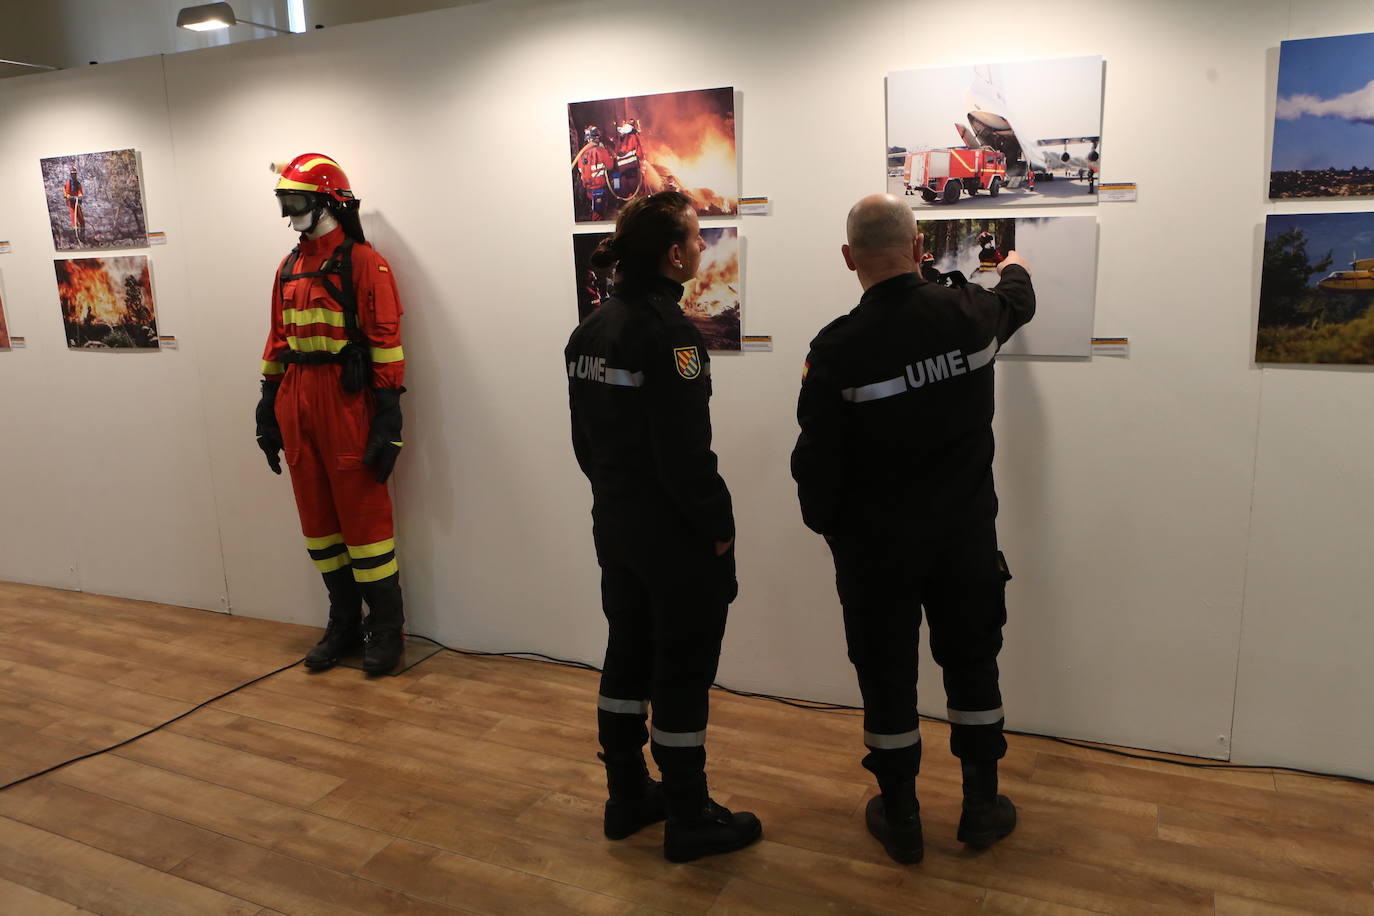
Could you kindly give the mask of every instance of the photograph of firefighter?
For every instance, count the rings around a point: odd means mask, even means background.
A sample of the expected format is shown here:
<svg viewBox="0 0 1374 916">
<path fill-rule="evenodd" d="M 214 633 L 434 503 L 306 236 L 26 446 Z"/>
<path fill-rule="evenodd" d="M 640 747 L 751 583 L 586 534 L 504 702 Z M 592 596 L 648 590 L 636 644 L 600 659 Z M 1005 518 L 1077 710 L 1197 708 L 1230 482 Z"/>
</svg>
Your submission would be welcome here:
<svg viewBox="0 0 1374 916">
<path fill-rule="evenodd" d="M 58 293 L 68 347 L 72 349 L 157 349 L 159 345 L 155 305 L 147 255 L 103 258 L 57 259 L 54 263 Z"/>
<path fill-rule="evenodd" d="M 917 208 L 958 205 L 961 201 L 988 207 L 1095 203 L 1100 158 L 1104 65 L 1101 56 L 895 71 L 887 75 L 887 190 Z"/>
<path fill-rule="evenodd" d="M 572 103 L 568 104 L 568 114 L 574 218 L 578 222 L 613 221 L 622 207 L 634 200 L 662 190 L 676 190 L 687 196 L 700 216 L 733 215 L 739 206 L 734 114 L 734 89 L 726 87 Z"/>
<path fill-rule="evenodd" d="M 55 247 L 59 251 L 130 248 L 147 246 L 145 214 L 137 154 L 134 149 L 126 149 L 40 159 L 51 230 Z"/>
<path fill-rule="evenodd" d="M 741 347 L 742 309 L 741 288 L 741 248 L 737 227 L 702 228 L 700 233 L 705 245 L 697 276 L 684 284 L 684 291 L 680 304 L 682 312 L 698 329 L 709 351 L 738 351 Z M 609 231 L 574 234 L 574 257 L 579 321 L 584 320 L 609 296 L 614 279 L 610 271 L 593 269 L 591 259 L 599 243 L 610 235 Z"/>
<path fill-rule="evenodd" d="M 275 191 L 281 212 L 300 240 L 277 269 L 272 290 L 270 328 L 263 358 L 262 396 L 256 411 L 257 441 L 273 473 L 281 474 L 282 452 L 288 467 L 308 553 L 322 575 L 329 600 L 328 623 L 322 639 L 305 657 L 306 667 L 321 671 L 362 650 L 364 672 L 381 675 L 394 669 L 404 656 L 404 616 L 394 538 L 392 503 L 386 484 L 402 448 L 400 396 L 403 392 L 404 357 L 400 333 L 401 305 L 389 263 L 366 242 L 358 213 L 359 201 L 339 163 L 323 154 L 306 153 L 280 168 Z"/>
<path fill-rule="evenodd" d="M 1039 217 L 920 220 L 918 224 L 924 238 L 922 273 L 925 278 L 957 289 L 968 283 L 990 289 L 997 285 L 1000 266 L 1010 250 L 1017 250 L 1036 264 L 1037 320 L 1020 331 L 998 351 L 1001 355 L 1047 357 L 1090 357 L 1094 322 L 1098 226 L 1094 216 Z"/>
</svg>

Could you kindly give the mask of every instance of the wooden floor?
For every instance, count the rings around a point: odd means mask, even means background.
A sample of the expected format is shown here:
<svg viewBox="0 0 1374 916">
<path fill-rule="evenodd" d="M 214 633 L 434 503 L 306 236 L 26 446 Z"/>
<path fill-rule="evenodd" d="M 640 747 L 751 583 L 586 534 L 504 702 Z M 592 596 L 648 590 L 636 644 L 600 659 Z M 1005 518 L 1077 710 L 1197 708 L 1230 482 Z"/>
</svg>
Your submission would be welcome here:
<svg viewBox="0 0 1374 916">
<path fill-rule="evenodd" d="M 462 657 L 442 653 L 399 677 L 371 681 L 347 668 L 316 675 L 294 667 L 127 746 L 0 792 L 0 914 L 221 914 L 640 913 L 1214 913 L 1219 914 L 1374 913 L 1374 787 L 1272 772 L 1201 771 L 1119 758 L 1038 739 L 1012 738 L 1002 784 L 1021 809 L 1020 827 L 1006 842 L 978 856 L 954 842 L 960 787 L 941 724 L 924 724 L 927 757 L 919 785 L 928 854 L 919 867 L 895 866 L 864 831 L 861 808 L 873 789 L 860 765 L 860 722 L 853 714 L 813 712 L 721 694 L 714 696 L 709 749 L 715 798 L 761 815 L 766 838 L 751 849 L 682 866 L 661 860 L 661 826 L 614 844 L 599 834 L 604 781 L 595 753 L 593 673 L 533 662 Z M 318 636 L 313 629 L 108 598 L 0 583 L 0 783 L 111 744 L 182 713 L 187 707 L 299 657 Z"/>
</svg>

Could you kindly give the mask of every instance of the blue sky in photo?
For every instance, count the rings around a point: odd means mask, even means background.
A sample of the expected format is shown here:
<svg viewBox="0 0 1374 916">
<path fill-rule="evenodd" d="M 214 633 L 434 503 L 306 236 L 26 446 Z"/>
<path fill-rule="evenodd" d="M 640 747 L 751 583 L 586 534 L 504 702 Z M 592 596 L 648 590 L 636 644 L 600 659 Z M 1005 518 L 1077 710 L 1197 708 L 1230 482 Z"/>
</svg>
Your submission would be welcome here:
<svg viewBox="0 0 1374 916">
<path fill-rule="evenodd" d="M 1374 81 L 1374 33 L 1282 42 L 1281 47 L 1277 95 L 1280 101 L 1298 95 L 1310 95 L 1326 101 L 1362 89 Z M 1374 125 L 1332 115 L 1322 116 L 1305 114 L 1290 120 L 1276 118 L 1272 164 L 1273 170 L 1374 167 Z"/>
<path fill-rule="evenodd" d="M 1267 218 L 1265 239 L 1270 242 L 1281 233 L 1293 228 L 1301 229 L 1308 238 L 1307 250 L 1310 263 L 1317 263 L 1330 251 L 1333 262 L 1329 270 L 1348 270 L 1353 254 L 1359 259 L 1374 258 L 1374 212 L 1356 213 L 1284 214 L 1271 215 Z M 1325 273 L 1311 275 L 1308 285 L 1314 285 Z"/>
</svg>

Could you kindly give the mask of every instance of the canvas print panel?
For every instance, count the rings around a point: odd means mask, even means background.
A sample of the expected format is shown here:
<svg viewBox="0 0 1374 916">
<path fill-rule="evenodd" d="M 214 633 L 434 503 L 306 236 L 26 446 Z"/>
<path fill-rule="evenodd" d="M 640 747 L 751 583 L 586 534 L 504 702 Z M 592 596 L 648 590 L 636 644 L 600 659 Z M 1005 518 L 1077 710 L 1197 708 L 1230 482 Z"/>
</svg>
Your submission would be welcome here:
<svg viewBox="0 0 1374 916">
<path fill-rule="evenodd" d="M 682 307 L 684 313 L 700 330 L 709 351 L 738 351 L 741 347 L 741 256 L 738 231 L 735 227 L 703 228 L 701 234 L 707 246 L 702 255 L 697 278 L 685 285 Z M 611 233 L 592 232 L 573 235 L 575 272 L 579 321 L 584 320 L 611 294 L 612 278 L 608 273 L 595 271 L 590 265 L 590 257 L 599 242 Z"/>
<path fill-rule="evenodd" d="M 9 349 L 11 345 L 6 317 L 3 279 L 0 275 L 0 349 Z"/>
<path fill-rule="evenodd" d="M 54 245 L 58 251 L 144 247 L 147 243 L 143 198 L 136 153 L 133 149 L 126 149 L 41 159 L 41 168 Z"/>
<path fill-rule="evenodd" d="M 1266 222 L 1255 359 L 1257 363 L 1374 364 L 1374 212 L 1270 215 Z"/>
<path fill-rule="evenodd" d="M 996 207 L 1048 204 L 1095 204 L 1095 188 L 1100 167 L 1103 60 L 1100 56 L 1037 61 L 897 71 L 887 76 L 887 190 L 922 208 L 967 203 Z"/>
<path fill-rule="evenodd" d="M 66 259 L 54 261 L 61 310 L 69 348 L 155 348 L 159 347 L 155 305 L 147 256 Z"/>
<path fill-rule="evenodd" d="M 679 190 L 688 196 L 700 216 L 734 215 L 738 206 L 738 191 L 733 88 L 719 88 L 570 103 L 568 113 L 574 217 L 577 222 L 613 220 L 622 207 L 636 198 L 664 190 Z"/>
<path fill-rule="evenodd" d="M 1281 42 L 1271 170 L 1270 198 L 1309 198 L 1374 195 L 1374 33 Z"/>
<path fill-rule="evenodd" d="M 922 220 L 917 223 L 925 238 L 925 251 L 933 257 L 922 267 L 927 276 L 944 275 L 953 283 L 969 282 L 992 289 L 1000 278 L 996 268 L 1008 251 L 1017 250 L 1028 262 L 1033 273 L 1037 310 L 1034 319 L 1015 333 L 1000 352 L 1004 354 L 1032 356 L 1090 356 L 1095 304 L 1097 241 L 1096 218 L 1089 216 L 960 220 Z"/>
</svg>

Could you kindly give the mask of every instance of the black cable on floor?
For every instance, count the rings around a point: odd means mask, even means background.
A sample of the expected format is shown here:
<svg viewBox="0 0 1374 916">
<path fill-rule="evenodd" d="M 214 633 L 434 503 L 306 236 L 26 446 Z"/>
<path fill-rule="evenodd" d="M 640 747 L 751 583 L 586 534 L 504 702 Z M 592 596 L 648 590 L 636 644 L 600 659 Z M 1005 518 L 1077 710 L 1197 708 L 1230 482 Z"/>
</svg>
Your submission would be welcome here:
<svg viewBox="0 0 1374 916">
<path fill-rule="evenodd" d="M 40 777 L 78 762 L 108 753 L 156 732 L 219 700 L 301 664 L 302 658 L 227 690 L 196 705 L 173 718 L 110 746 L 72 758 L 0 786 L 0 793 L 12 787 Z"/>
<path fill-rule="evenodd" d="M 1008 729 L 1004 729 L 1005 734 L 1046 739 L 1064 745 L 1126 758 L 1163 763 L 1198 769 L 1284 772 L 1347 781 L 1359 784 L 1374 785 L 1374 779 L 1345 774 L 1331 773 L 1291 767 L 1182 761 L 1077 741 L 1056 736 Z M 802 699 L 736 689 L 716 682 L 712 686 L 727 693 L 741 697 L 767 700 L 796 708 L 824 712 L 862 712 L 862 707 Z M 540 653 L 519 651 L 495 652 L 455 649 L 429 637 L 420 637 L 454 654 L 484 657 L 506 657 L 530 659 L 597 672 L 602 669 L 584 662 L 558 658 Z M 922 715 L 921 719 L 950 724 L 946 718 Z"/>
</svg>

